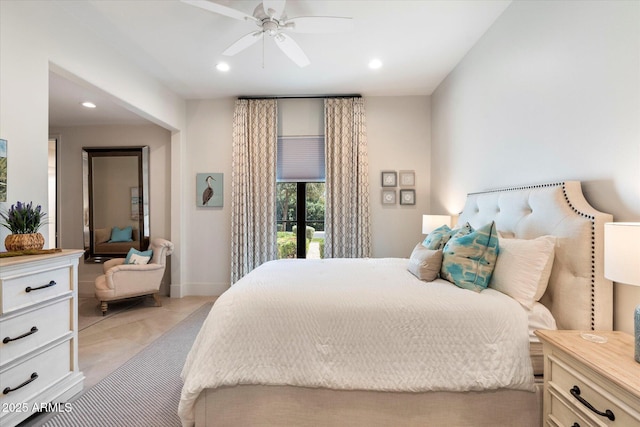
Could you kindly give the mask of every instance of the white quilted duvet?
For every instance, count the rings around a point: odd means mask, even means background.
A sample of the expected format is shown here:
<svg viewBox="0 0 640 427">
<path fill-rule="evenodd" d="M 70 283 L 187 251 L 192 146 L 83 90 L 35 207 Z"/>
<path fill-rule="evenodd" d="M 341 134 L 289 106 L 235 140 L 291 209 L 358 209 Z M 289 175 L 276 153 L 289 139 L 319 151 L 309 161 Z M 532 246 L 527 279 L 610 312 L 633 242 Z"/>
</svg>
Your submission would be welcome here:
<svg viewBox="0 0 640 427">
<path fill-rule="evenodd" d="M 533 391 L 533 373 L 529 353 L 527 313 L 514 299 L 492 289 L 477 293 L 459 288 L 446 281 L 422 282 L 406 270 L 407 259 L 371 259 L 283 260 L 265 263 L 235 284 L 217 300 L 194 343 L 182 372 L 184 383 L 179 409 L 183 425 L 192 425 L 194 402 L 202 389 L 245 384 L 289 385 L 337 389 L 357 389 L 387 391 L 462 391 L 506 388 Z"/>
</svg>

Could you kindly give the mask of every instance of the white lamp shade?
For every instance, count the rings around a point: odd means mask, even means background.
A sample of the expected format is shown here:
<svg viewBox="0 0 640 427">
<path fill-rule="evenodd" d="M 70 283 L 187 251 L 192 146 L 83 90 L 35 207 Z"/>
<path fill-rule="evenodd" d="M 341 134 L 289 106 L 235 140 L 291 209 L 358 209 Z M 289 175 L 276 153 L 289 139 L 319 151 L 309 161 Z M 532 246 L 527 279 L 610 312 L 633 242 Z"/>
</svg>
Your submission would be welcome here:
<svg viewBox="0 0 640 427">
<path fill-rule="evenodd" d="M 605 269 L 604 274 L 606 278 L 616 282 L 640 286 L 640 222 L 636 223 L 621 223 L 605 223 L 604 260 Z"/>
<path fill-rule="evenodd" d="M 451 216 L 447 215 L 423 215 L 422 226 L 422 234 L 428 234 L 435 229 L 443 225 L 449 226 L 451 222 Z"/>
</svg>

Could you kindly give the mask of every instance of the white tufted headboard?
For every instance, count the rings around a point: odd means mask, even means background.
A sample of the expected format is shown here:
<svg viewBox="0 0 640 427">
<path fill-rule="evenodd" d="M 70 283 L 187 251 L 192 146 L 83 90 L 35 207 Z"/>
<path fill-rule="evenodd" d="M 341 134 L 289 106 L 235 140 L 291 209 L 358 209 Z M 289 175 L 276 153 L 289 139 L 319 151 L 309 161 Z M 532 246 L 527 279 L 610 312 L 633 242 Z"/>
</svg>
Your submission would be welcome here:
<svg viewBox="0 0 640 427">
<path fill-rule="evenodd" d="M 479 227 L 494 220 L 500 232 L 511 234 L 516 238 L 529 239 L 544 235 L 553 235 L 557 237 L 554 265 L 547 290 L 541 301 L 554 315 L 559 329 L 592 330 L 611 330 L 613 325 L 613 291 L 612 282 L 604 278 L 604 258 L 603 253 L 604 223 L 612 221 L 612 216 L 595 210 L 585 199 L 578 181 L 563 182 L 488 191 L 468 194 L 465 206 L 459 217 L 459 224 L 468 222 L 474 227 Z"/>
</svg>

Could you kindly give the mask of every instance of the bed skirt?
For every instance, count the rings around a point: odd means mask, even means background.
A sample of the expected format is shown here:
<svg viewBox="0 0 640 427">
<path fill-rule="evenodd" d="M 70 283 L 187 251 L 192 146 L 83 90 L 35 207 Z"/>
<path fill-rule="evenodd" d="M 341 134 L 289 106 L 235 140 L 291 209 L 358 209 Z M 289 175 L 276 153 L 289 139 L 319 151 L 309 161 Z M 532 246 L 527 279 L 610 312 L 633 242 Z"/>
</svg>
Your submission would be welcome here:
<svg viewBox="0 0 640 427">
<path fill-rule="evenodd" d="M 535 392 L 503 389 L 499 390 L 478 392 L 441 392 L 407 393 L 317 389 L 287 386 L 244 385 L 204 390 L 196 402 L 195 411 L 196 427 L 209 426 L 223 427 L 252 426 L 281 426 L 312 427 L 347 426 L 352 427 L 423 426 L 504 426 L 537 427 L 541 426 L 543 383 L 537 380 Z"/>
</svg>

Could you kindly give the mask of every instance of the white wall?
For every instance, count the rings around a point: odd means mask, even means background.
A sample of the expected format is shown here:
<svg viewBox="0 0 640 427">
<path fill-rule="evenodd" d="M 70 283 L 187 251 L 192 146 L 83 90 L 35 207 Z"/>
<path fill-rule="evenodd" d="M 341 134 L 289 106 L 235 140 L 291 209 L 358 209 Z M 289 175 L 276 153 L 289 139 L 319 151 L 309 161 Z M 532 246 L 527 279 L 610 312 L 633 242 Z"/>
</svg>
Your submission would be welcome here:
<svg viewBox="0 0 640 427">
<path fill-rule="evenodd" d="M 187 295 L 219 295 L 230 286 L 231 203 L 232 127 L 235 98 L 225 98 L 212 100 L 192 100 L 187 102 L 187 125 L 186 133 L 189 143 L 186 153 L 188 161 L 185 169 L 187 198 L 185 209 L 185 215 L 188 220 L 185 224 L 185 234 L 192 237 L 185 253 L 186 265 L 184 291 Z M 223 207 L 196 207 L 196 173 L 223 173 Z"/>
<path fill-rule="evenodd" d="M 408 257 L 416 243 L 421 240 L 421 215 L 429 212 L 429 154 L 430 148 L 429 97 L 369 97 L 364 99 L 367 116 L 374 257 Z M 227 98 L 210 100 L 190 100 L 187 104 L 187 138 L 189 142 L 187 150 L 187 192 L 190 196 L 186 208 L 186 235 L 195 236 L 187 249 L 188 269 L 186 273 L 185 288 L 186 293 L 205 295 L 218 295 L 230 286 L 230 260 L 229 256 L 231 225 L 230 195 L 231 191 L 232 124 L 235 99 Z M 324 101 L 316 99 L 298 100 L 279 100 L 280 129 L 282 134 L 293 135 L 323 134 L 322 107 Z M 380 171 L 389 169 L 416 171 L 416 206 L 403 206 L 383 207 L 381 203 Z M 224 172 L 224 206 L 220 208 L 197 208 L 195 202 L 195 175 L 199 172 Z"/>
<path fill-rule="evenodd" d="M 32 200 L 37 204 L 48 205 L 47 179 L 48 103 L 48 83 L 50 70 L 81 83 L 94 85 L 109 94 L 122 105 L 171 131 L 171 171 L 173 175 L 170 185 L 172 227 L 171 238 L 177 248 L 171 258 L 173 281 L 179 288 L 182 278 L 183 239 L 182 176 L 185 140 L 180 130 L 185 127 L 185 102 L 165 87 L 153 77 L 146 74 L 134 65 L 130 59 L 123 56 L 109 42 L 99 39 L 81 22 L 63 12 L 58 4 L 46 1 L 1 1 L 0 10 L 0 137 L 8 140 L 8 204 L 18 200 Z M 50 245 L 48 231 L 43 229 L 46 247 Z M 2 242 L 7 232 L 1 231 L 0 238 Z"/>
<path fill-rule="evenodd" d="M 320 98 L 307 98 L 295 99 L 282 99 L 278 100 L 278 136 L 311 136 L 324 135 L 324 100 Z"/>
<path fill-rule="evenodd" d="M 59 139 L 59 171 L 60 247 L 83 249 L 83 200 L 82 147 L 149 146 L 149 182 L 150 218 L 150 236 L 170 239 L 171 233 L 170 199 L 171 185 L 170 169 L 171 161 L 171 135 L 169 131 L 157 125 L 139 125 L 117 126 L 112 125 L 67 127 L 51 128 L 51 133 Z M 79 293 L 84 296 L 94 295 L 94 281 L 96 276 L 101 274 L 102 266 L 98 265 L 79 263 Z M 168 294 L 168 283 L 161 288 L 162 294 Z"/>
<path fill-rule="evenodd" d="M 640 221 L 640 2 L 516 1 L 510 6 L 432 95 L 432 207 L 456 213 L 461 208 L 466 192 L 515 185 L 580 179 L 586 198 L 599 210 L 612 213 L 616 221 Z M 615 284 L 614 328 L 632 332 L 633 307 L 640 302 L 640 288 Z"/>
<path fill-rule="evenodd" d="M 410 96 L 406 97 L 365 97 L 369 151 L 370 197 L 371 203 L 373 257 L 409 257 L 414 246 L 425 238 L 421 233 L 422 214 L 437 213 L 430 209 L 431 182 L 430 177 L 431 134 L 430 109 L 430 98 L 426 96 Z M 381 205 L 381 174 L 382 170 L 414 170 L 416 179 L 416 205 Z M 396 187 L 397 198 L 400 188 Z"/>
</svg>

